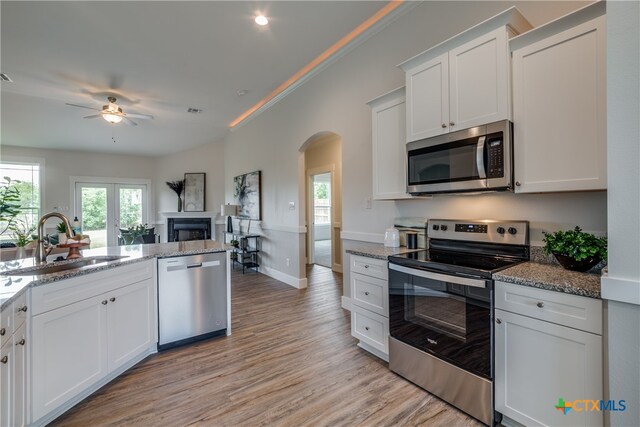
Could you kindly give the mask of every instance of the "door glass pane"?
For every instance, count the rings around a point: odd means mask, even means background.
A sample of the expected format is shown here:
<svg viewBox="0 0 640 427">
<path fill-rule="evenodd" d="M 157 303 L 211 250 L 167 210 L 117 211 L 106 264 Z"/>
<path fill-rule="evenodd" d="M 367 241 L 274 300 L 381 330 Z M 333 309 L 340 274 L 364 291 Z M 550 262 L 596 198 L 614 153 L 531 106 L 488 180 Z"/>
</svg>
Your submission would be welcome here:
<svg viewBox="0 0 640 427">
<path fill-rule="evenodd" d="M 313 199 L 314 219 L 314 263 L 330 268 L 332 267 L 331 256 L 332 251 L 331 244 L 331 173 L 324 173 L 313 176 L 313 187 L 314 195 Z"/>
<path fill-rule="evenodd" d="M 91 241 L 91 248 L 107 247 L 107 188 L 81 187 L 81 213 L 83 234 L 89 234 Z"/>
<path fill-rule="evenodd" d="M 143 201 L 142 203 L 143 191 L 139 188 L 119 188 L 119 217 L 120 219 L 119 224 L 120 228 L 128 228 L 136 225 L 143 224 Z"/>
</svg>

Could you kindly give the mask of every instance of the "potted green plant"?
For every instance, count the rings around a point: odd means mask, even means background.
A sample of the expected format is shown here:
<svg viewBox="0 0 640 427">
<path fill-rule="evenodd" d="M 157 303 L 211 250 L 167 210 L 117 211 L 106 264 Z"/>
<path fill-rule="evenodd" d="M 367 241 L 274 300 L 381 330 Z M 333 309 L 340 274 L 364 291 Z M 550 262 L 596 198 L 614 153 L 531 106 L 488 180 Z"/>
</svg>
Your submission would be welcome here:
<svg viewBox="0 0 640 427">
<path fill-rule="evenodd" d="M 56 228 L 58 233 L 58 244 L 65 244 L 67 240 L 66 230 L 66 226 L 64 222 L 60 222 L 57 226 Z"/>
<path fill-rule="evenodd" d="M 27 245 L 35 239 L 33 235 L 34 229 L 35 231 L 35 226 L 31 226 L 25 221 L 18 219 L 15 223 L 13 227 L 12 236 L 17 247 L 16 258 L 22 258 L 26 256 L 25 246 Z"/>
<path fill-rule="evenodd" d="M 18 188 L 12 185 L 12 179 L 9 177 L 5 176 L 3 181 L 0 186 L 0 235 L 8 231 L 13 231 L 15 226 L 15 220 L 17 216 L 21 212 L 20 207 L 20 193 Z M 16 183 L 20 181 L 13 181 Z"/>
<path fill-rule="evenodd" d="M 121 236 L 125 244 L 127 245 L 144 243 L 142 236 L 147 235 L 150 231 L 147 223 L 131 226 L 127 229 L 121 230 Z"/>
<path fill-rule="evenodd" d="M 584 233 L 578 225 L 573 230 L 567 231 L 557 231 L 553 233 L 549 233 L 543 232 L 544 250 L 548 254 L 552 254 L 565 269 L 584 272 L 590 269 L 603 260 L 607 258 L 607 237 L 598 237 L 590 233 Z"/>
</svg>

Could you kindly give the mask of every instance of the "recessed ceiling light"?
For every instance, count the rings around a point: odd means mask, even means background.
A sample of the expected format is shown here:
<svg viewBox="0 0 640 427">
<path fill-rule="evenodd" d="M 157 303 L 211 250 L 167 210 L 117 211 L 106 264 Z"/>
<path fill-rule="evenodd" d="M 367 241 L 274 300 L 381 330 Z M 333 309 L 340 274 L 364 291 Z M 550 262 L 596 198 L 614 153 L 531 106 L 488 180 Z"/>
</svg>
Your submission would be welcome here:
<svg viewBox="0 0 640 427">
<path fill-rule="evenodd" d="M 187 110 L 188 113 L 197 114 L 202 113 L 203 110 L 198 108 L 190 107 Z"/>
<path fill-rule="evenodd" d="M 247 94 L 248 92 L 248 90 L 243 89 L 239 89 L 238 91 L 237 89 L 237 93 L 236 91 L 238 97 L 241 97 Z"/>
<path fill-rule="evenodd" d="M 8 75 L 4 73 L 0 73 L 0 81 L 10 82 L 14 82 L 13 81 Z"/>
<path fill-rule="evenodd" d="M 269 21 L 268 21 L 267 17 L 266 17 L 262 15 L 259 15 L 255 17 L 255 23 L 261 26 L 263 26 L 267 25 Z"/>
</svg>

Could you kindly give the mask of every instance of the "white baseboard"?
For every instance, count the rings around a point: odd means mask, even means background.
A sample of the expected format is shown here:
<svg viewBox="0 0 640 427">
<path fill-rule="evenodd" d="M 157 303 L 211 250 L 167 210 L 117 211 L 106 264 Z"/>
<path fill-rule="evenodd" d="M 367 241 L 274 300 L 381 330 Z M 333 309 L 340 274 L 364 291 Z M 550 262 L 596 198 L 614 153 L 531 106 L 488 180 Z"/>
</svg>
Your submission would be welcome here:
<svg viewBox="0 0 640 427">
<path fill-rule="evenodd" d="M 356 345 L 366 351 L 383 360 L 387 363 L 389 361 L 389 357 L 388 353 L 385 353 L 361 341 Z"/>
<path fill-rule="evenodd" d="M 259 271 L 268 276 L 285 283 L 293 287 L 298 289 L 302 289 L 307 287 L 307 278 L 297 278 L 272 268 L 264 266 L 261 266 Z"/>
<path fill-rule="evenodd" d="M 344 296 L 342 296 L 341 299 L 341 307 L 346 310 L 351 311 L 351 298 Z"/>
</svg>

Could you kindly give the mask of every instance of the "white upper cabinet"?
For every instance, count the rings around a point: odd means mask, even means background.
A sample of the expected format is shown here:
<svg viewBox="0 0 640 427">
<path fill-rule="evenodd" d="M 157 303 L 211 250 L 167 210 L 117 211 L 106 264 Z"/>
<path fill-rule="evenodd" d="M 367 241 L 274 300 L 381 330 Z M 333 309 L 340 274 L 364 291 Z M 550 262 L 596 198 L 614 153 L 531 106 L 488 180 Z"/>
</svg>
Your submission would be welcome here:
<svg viewBox="0 0 640 427">
<path fill-rule="evenodd" d="M 449 67 L 448 54 L 444 54 L 411 69 L 406 72 L 406 83 L 407 93 L 411 94 L 408 98 L 406 122 L 406 142 L 422 139 L 448 132 L 449 112 Z"/>
<path fill-rule="evenodd" d="M 368 102 L 372 110 L 373 176 L 373 198 L 379 200 L 386 200 L 408 198 L 412 197 L 407 194 L 406 176 L 407 170 L 406 164 L 407 160 L 405 138 L 405 88 L 402 87 Z"/>
<path fill-rule="evenodd" d="M 407 92 L 406 97 L 406 142 L 414 141 L 505 119 L 511 119 L 510 88 L 510 70 L 508 40 L 510 36 L 528 30 L 531 26 L 516 8 L 511 8 L 438 45 L 398 65 L 405 71 Z"/>
<path fill-rule="evenodd" d="M 512 40 L 513 61 L 514 127 L 514 162 L 516 193 L 597 190 L 607 189 L 606 174 L 606 52 L 604 2 L 598 2 Z"/>
</svg>

